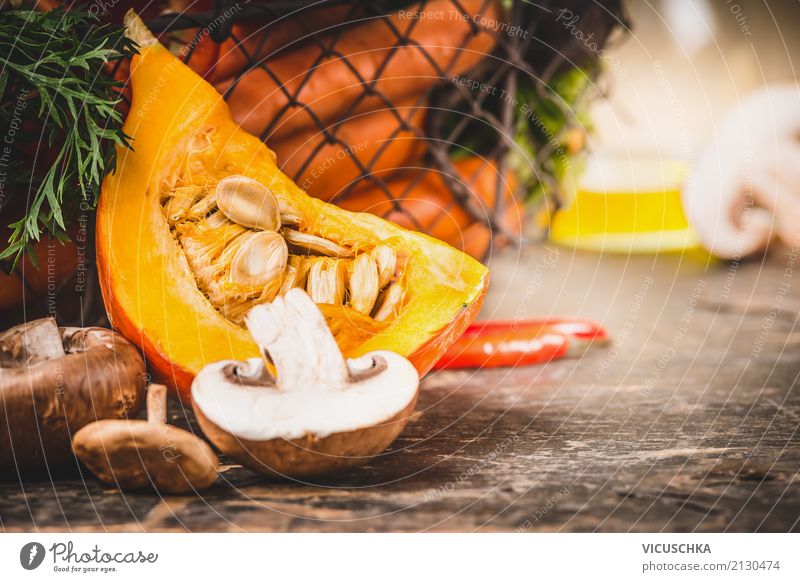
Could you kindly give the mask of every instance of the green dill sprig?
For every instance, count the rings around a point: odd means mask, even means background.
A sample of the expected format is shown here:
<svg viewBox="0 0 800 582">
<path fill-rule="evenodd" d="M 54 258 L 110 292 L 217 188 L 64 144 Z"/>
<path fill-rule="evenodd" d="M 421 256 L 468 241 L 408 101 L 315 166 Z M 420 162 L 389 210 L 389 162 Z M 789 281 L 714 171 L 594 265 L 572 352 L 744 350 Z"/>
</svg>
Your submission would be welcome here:
<svg viewBox="0 0 800 582">
<path fill-rule="evenodd" d="M 25 251 L 33 260 L 32 246 L 44 233 L 61 240 L 68 239 L 67 227 L 80 209 L 94 208 L 103 178 L 116 167 L 116 145 L 129 147 L 129 138 L 122 131 L 122 115 L 118 108 L 121 85 L 108 74 L 106 65 L 133 52 L 134 46 L 122 29 L 99 25 L 95 16 L 86 11 L 74 9 L 44 12 L 25 10 L 0 11 L 0 131 L 4 137 L 0 152 L 5 154 L 5 175 L 13 177 L 7 184 L 15 187 L 15 195 L 26 197 L 23 217 L 9 224 L 11 231 L 7 246 L 0 253 L 0 259 L 13 257 L 15 264 Z M 0 213 L 4 205 L 0 199 Z"/>
</svg>

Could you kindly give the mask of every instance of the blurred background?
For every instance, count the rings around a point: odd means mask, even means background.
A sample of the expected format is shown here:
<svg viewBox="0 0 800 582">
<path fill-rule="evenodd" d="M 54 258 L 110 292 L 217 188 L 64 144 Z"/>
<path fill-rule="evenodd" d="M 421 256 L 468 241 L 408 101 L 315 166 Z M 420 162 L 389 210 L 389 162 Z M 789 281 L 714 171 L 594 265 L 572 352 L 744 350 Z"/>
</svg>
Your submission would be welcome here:
<svg viewBox="0 0 800 582">
<path fill-rule="evenodd" d="M 609 48 L 609 65 L 605 71 L 605 97 L 597 100 L 592 108 L 592 116 L 597 130 L 591 146 L 598 151 L 653 153 L 662 157 L 690 161 L 700 146 L 709 140 L 720 126 L 723 116 L 747 94 L 770 83 L 783 82 L 796 83 L 798 60 L 800 56 L 800 4 L 792 1 L 764 2 L 753 0 L 720 1 L 694 0 L 671 2 L 665 0 L 653 2 L 627 2 L 626 6 L 631 22 L 631 32 Z"/>
</svg>

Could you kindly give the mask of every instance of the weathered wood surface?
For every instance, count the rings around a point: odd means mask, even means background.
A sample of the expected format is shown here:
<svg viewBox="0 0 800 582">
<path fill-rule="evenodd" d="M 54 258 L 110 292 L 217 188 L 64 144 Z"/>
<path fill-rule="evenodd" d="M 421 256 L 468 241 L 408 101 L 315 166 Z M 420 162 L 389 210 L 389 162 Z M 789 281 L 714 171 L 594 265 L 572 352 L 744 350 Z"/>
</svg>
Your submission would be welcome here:
<svg viewBox="0 0 800 582">
<path fill-rule="evenodd" d="M 583 315 L 601 320 L 617 338 L 614 347 L 592 350 L 579 358 L 534 367 L 492 371 L 439 373 L 426 378 L 418 415 L 391 450 L 369 465 L 344 476 L 306 484 L 271 482 L 242 467 L 229 466 L 215 487 L 200 496 L 160 498 L 153 493 L 124 494 L 103 487 L 87 474 L 51 481 L 0 484 L 0 527 L 5 530 L 214 531 L 631 531 L 798 531 L 800 515 L 800 396 L 798 392 L 800 287 L 793 280 L 793 255 L 778 249 L 766 259 L 733 266 L 692 256 L 639 257 L 605 256 L 544 249 L 521 260 L 507 253 L 493 263 L 493 287 L 483 316 Z M 191 414 L 174 405 L 172 421 L 184 425 Z"/>
</svg>

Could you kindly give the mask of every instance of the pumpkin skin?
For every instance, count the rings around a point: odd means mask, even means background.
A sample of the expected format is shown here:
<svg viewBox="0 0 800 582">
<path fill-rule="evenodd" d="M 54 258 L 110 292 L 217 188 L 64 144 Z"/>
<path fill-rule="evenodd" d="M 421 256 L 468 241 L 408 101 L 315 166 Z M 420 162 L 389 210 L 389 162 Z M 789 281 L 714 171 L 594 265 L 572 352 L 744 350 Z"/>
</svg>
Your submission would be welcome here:
<svg viewBox="0 0 800 582">
<path fill-rule="evenodd" d="M 407 298 L 398 316 L 384 329 L 344 354 L 352 358 L 377 349 L 391 350 L 409 358 L 421 374 L 426 373 L 478 314 L 488 284 L 489 272 L 480 262 L 436 239 L 404 229 L 370 214 L 349 212 L 307 195 L 278 169 L 274 154 L 258 139 L 240 129 L 232 119 L 228 107 L 216 90 L 159 44 L 141 47 L 132 62 L 131 85 L 134 98 L 123 129 L 133 140 L 133 151 L 120 148 L 116 172 L 104 179 L 97 214 L 97 264 L 104 301 L 112 326 L 142 349 L 153 375 L 184 401 L 190 402 L 190 385 L 196 373 L 207 364 L 224 359 L 244 359 L 261 355 L 246 330 L 224 318 L 200 291 L 181 247 L 170 231 L 160 203 L 160 188 L 174 178 L 197 139 L 211 144 L 203 158 L 201 170 L 214 179 L 234 174 L 242 174 L 268 185 L 278 199 L 292 204 L 303 215 L 302 230 L 355 247 L 370 247 L 382 241 L 407 256 L 404 277 Z"/>
</svg>

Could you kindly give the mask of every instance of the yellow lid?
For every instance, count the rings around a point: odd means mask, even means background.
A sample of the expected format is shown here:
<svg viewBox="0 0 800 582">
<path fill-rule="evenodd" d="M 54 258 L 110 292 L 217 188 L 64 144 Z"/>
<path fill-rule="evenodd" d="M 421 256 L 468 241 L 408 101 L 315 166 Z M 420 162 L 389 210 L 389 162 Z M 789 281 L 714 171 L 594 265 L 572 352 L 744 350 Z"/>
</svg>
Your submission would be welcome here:
<svg viewBox="0 0 800 582">
<path fill-rule="evenodd" d="M 636 253 L 671 252 L 697 248 L 699 243 L 689 226 L 681 204 L 681 188 L 687 176 L 688 166 L 683 161 L 655 159 L 606 156 L 592 156 L 587 163 L 586 170 L 580 178 L 574 200 L 553 216 L 550 237 L 554 242 L 571 247 L 611 252 Z"/>
</svg>

